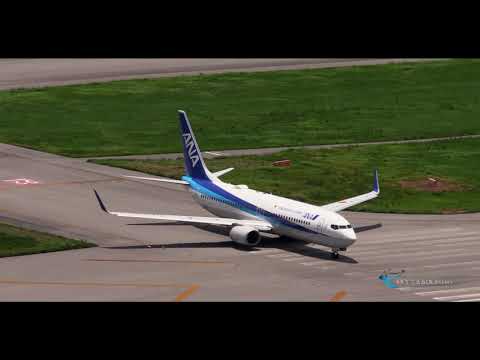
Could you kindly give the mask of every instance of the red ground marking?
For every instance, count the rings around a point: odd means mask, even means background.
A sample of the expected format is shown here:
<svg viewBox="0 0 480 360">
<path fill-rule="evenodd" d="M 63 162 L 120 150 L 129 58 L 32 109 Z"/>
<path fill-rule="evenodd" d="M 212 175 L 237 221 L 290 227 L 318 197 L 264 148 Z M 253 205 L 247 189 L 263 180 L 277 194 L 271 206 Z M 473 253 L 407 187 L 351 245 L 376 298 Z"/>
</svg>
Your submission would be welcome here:
<svg viewBox="0 0 480 360">
<path fill-rule="evenodd" d="M 282 160 L 273 162 L 273 166 L 285 167 L 289 167 L 291 165 L 291 161 L 287 159 L 286 160 Z"/>
</svg>

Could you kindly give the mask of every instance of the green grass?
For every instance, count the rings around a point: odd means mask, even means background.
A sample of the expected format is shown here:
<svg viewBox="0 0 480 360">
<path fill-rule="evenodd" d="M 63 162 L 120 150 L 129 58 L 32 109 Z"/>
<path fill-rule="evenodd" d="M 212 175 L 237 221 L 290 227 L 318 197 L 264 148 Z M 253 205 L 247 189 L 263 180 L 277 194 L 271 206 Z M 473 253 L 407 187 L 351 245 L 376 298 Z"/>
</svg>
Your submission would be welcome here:
<svg viewBox="0 0 480 360">
<path fill-rule="evenodd" d="M 83 241 L 73 240 L 58 236 L 25 229 L 5 224 L 0 224 L 0 257 L 23 255 L 65 250 L 85 248 L 94 246 L 96 245 Z"/>
<path fill-rule="evenodd" d="M 223 176 L 221 180 L 239 184 L 246 184 L 252 188 L 319 205 L 371 191 L 373 178 L 372 169 L 379 168 L 381 193 L 378 198 L 351 209 L 361 211 L 409 213 L 442 213 L 454 210 L 458 212 L 480 212 L 480 139 L 465 139 L 427 143 L 388 145 L 378 145 L 320 150 L 291 150 L 267 156 L 247 156 L 207 160 L 207 165 L 211 171 L 216 171 L 229 167 L 235 167 L 234 171 Z M 179 178 L 183 173 L 183 161 L 166 160 L 158 161 L 123 160 L 98 160 L 94 162 L 175 178 Z M 461 191 L 451 191 L 435 193 L 403 188 L 399 185 L 402 180 L 423 180 L 429 177 L 438 178 L 455 183 L 461 187 Z M 293 162 L 290 168 L 273 167 L 271 162 L 288 158 Z"/>
<path fill-rule="evenodd" d="M 346 68 L 188 76 L 169 78 L 123 81 L 107 83 L 0 92 L 0 141 L 71 156 L 95 156 L 181 152 L 176 110 L 187 110 L 198 140 L 204 150 L 313 144 L 341 143 L 434 137 L 480 133 L 480 60 L 453 60 L 427 63 L 393 64 Z"/>
</svg>

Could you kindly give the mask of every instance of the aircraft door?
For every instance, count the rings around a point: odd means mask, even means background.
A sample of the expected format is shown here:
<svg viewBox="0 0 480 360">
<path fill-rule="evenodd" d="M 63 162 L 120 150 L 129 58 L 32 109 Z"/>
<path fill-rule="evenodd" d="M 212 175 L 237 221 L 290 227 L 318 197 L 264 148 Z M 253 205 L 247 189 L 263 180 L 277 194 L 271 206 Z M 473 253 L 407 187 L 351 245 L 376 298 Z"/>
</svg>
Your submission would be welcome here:
<svg viewBox="0 0 480 360">
<path fill-rule="evenodd" d="M 317 220 L 317 224 L 316 225 L 317 231 L 321 233 L 325 233 L 325 226 L 327 226 L 325 219 L 319 217 Z"/>
</svg>

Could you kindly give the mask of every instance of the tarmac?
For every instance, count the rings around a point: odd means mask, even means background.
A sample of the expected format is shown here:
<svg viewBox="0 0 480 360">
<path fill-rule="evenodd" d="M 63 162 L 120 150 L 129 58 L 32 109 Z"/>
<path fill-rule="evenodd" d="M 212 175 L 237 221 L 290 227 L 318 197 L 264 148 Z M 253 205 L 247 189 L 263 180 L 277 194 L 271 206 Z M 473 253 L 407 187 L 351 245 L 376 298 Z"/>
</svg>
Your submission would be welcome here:
<svg viewBox="0 0 480 360">
<path fill-rule="evenodd" d="M 118 218 L 104 213 L 99 208 L 92 191 L 95 186 L 111 210 L 210 216 L 190 198 L 189 192 L 174 184 L 161 184 L 140 180 L 124 179 L 121 175 L 140 175 L 140 173 L 88 163 L 81 159 L 73 159 L 3 144 L 0 148 L 0 198 L 3 221 L 65 236 L 95 242 L 100 247 L 0 259 L 0 300 L 7 301 L 303 301 L 458 301 L 480 299 L 480 214 L 442 215 L 403 215 L 344 212 L 345 216 L 357 226 L 382 222 L 383 228 L 360 233 L 357 242 L 337 260 L 331 259 L 328 249 L 297 242 L 285 242 L 272 238 L 264 238 L 263 245 L 250 251 L 235 247 L 228 237 L 218 232 L 218 228 L 202 229 L 187 225 L 130 225 L 153 222 Z M 386 270 L 396 272 L 404 271 L 402 277 L 410 286 L 395 289 L 389 288 L 377 277 Z M 430 283 L 427 287 L 421 285 L 421 281 Z"/>
<path fill-rule="evenodd" d="M 85 83 L 144 78 L 154 78 L 168 76 L 191 75 L 231 72 L 244 72 L 315 68 L 340 67 L 405 62 L 431 61 L 433 59 L 329 59 L 325 58 L 307 59 L 257 59 L 253 58 L 239 59 L 172 59 L 167 58 L 153 59 L 114 59 L 0 59 L 0 90 L 64 85 Z"/>
</svg>

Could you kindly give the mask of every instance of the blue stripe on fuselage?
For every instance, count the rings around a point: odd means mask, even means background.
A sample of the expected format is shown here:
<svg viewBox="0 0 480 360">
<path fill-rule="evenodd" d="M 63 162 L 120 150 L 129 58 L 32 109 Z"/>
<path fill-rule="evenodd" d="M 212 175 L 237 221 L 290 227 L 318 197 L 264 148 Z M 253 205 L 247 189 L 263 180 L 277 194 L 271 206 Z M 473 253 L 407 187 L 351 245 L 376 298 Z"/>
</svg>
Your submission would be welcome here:
<svg viewBox="0 0 480 360">
<path fill-rule="evenodd" d="M 278 216 L 263 209 L 261 209 L 262 213 L 258 213 L 256 206 L 245 201 L 228 192 L 210 181 L 204 180 L 194 179 L 188 176 L 183 176 L 181 180 L 187 181 L 194 190 L 227 203 L 231 206 L 255 216 L 266 220 L 270 222 L 277 223 L 302 231 L 315 234 L 321 234 L 294 223 L 288 221 Z"/>
</svg>

